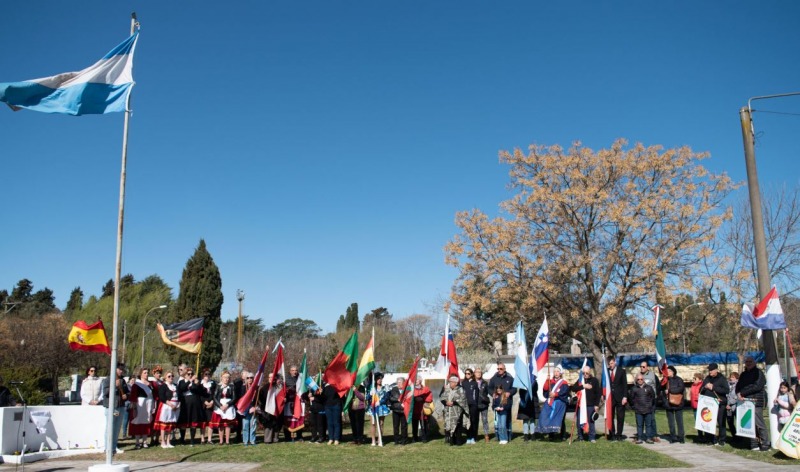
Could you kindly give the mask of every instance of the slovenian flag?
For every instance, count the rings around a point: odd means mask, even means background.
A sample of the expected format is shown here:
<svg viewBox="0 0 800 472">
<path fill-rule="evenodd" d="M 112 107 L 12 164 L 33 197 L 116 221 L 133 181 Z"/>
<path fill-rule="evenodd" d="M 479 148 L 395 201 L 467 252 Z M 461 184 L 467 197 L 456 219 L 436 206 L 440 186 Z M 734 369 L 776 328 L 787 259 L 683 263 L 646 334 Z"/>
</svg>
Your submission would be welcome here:
<svg viewBox="0 0 800 472">
<path fill-rule="evenodd" d="M 755 329 L 770 330 L 786 329 L 786 322 L 776 287 L 774 285 L 768 294 L 759 304 L 754 307 L 748 304 L 743 305 L 741 319 L 742 326 Z"/>
<path fill-rule="evenodd" d="M 126 111 L 126 104 L 134 82 L 132 74 L 133 56 L 139 32 L 137 31 L 90 67 L 77 72 L 62 73 L 55 76 L 10 83 L 0 83 L 0 101 L 6 103 L 15 111 L 23 108 L 41 112 L 75 115 L 98 114 Z"/>
<path fill-rule="evenodd" d="M 535 339 L 531 355 L 532 359 L 532 370 L 537 376 L 540 371 L 541 372 L 549 361 L 549 330 L 546 318 L 545 317 Z"/>
</svg>

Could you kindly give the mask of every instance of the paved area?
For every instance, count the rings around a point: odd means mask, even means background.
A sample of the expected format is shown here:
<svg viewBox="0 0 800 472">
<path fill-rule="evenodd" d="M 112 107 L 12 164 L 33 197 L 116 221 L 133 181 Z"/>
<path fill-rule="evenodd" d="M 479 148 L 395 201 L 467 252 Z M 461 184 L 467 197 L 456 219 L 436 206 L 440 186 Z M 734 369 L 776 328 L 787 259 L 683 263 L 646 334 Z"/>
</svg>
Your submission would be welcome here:
<svg viewBox="0 0 800 472">
<path fill-rule="evenodd" d="M 173 471 L 212 472 L 249 471 L 258 469 L 260 464 L 252 463 L 212 463 L 190 462 L 174 462 L 128 461 L 120 460 L 116 462 L 130 465 L 130 471 Z M 104 463 L 104 461 L 74 460 L 53 459 L 49 460 L 25 464 L 24 470 L 32 472 L 54 472 L 80 470 L 86 471 L 91 466 Z M 22 470 L 22 465 L 17 466 L 10 464 L 4 464 L 0 469 L 0 471 Z"/>
</svg>

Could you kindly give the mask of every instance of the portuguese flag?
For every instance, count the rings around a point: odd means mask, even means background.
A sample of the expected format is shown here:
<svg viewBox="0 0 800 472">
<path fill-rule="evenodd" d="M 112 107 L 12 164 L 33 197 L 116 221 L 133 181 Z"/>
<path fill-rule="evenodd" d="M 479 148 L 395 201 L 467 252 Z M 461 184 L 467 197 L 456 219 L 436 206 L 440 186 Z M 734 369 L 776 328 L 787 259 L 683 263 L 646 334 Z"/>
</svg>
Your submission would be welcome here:
<svg viewBox="0 0 800 472">
<path fill-rule="evenodd" d="M 68 336 L 69 347 L 73 350 L 77 350 L 99 352 L 104 352 L 110 355 L 111 351 L 107 339 L 102 321 L 99 320 L 89 326 L 83 321 L 79 321 L 75 322 Z"/>
<path fill-rule="evenodd" d="M 356 330 L 349 339 L 343 348 L 328 365 L 323 376 L 323 381 L 333 385 L 336 389 L 340 397 L 344 396 L 354 384 L 355 376 L 358 365 L 358 334 Z"/>
<path fill-rule="evenodd" d="M 356 375 L 354 385 L 358 386 L 366 379 L 368 374 L 375 368 L 374 353 L 373 347 L 374 345 L 374 327 L 373 330 L 372 336 L 366 347 L 365 351 L 362 355 Z M 354 395 L 352 390 L 349 390 L 344 405 L 345 405 L 343 413 L 347 413 L 349 411 L 352 399 Z"/>
</svg>

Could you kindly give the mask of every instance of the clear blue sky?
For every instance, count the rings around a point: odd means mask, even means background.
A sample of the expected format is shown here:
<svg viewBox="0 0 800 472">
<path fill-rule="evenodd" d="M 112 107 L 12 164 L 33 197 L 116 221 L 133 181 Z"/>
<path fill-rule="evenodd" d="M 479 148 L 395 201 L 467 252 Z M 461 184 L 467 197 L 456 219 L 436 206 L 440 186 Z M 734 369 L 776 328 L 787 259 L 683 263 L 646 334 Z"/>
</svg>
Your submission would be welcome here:
<svg viewBox="0 0 800 472">
<path fill-rule="evenodd" d="M 406 1 L 202 2 L 37 2 L 6 3 L 0 16 L 0 82 L 30 79 L 87 67 L 128 36 L 130 11 L 137 11 L 142 27 L 134 65 L 133 113 L 130 134 L 123 270 L 138 279 L 156 273 L 177 291 L 182 269 L 202 237 L 223 274 L 224 320 L 236 315 L 236 289 L 246 291 L 245 313 L 269 326 L 291 317 L 310 318 L 329 331 L 351 302 L 359 303 L 361 314 L 383 305 L 398 317 L 427 312 L 448 293 L 457 273 L 444 265 L 442 247 L 456 232 L 454 213 L 476 207 L 493 214 L 507 197 L 507 169 L 498 163 L 497 151 L 536 143 L 568 145 L 577 138 L 593 148 L 608 147 L 616 137 L 666 146 L 686 145 L 713 154 L 707 166 L 745 180 L 738 111 L 751 96 L 800 91 L 800 2 L 789 1 L 561 2 Z M 11 289 L 21 277 L 55 290 L 56 304 L 63 308 L 74 286 L 96 295 L 114 271 L 123 114 L 77 117 L 0 109 L 2 229 L 0 233 L 0 288 Z M 798 184 L 800 116 L 756 113 L 759 169 L 763 187 Z M 800 98 L 755 103 L 757 109 L 800 113 Z"/>
</svg>

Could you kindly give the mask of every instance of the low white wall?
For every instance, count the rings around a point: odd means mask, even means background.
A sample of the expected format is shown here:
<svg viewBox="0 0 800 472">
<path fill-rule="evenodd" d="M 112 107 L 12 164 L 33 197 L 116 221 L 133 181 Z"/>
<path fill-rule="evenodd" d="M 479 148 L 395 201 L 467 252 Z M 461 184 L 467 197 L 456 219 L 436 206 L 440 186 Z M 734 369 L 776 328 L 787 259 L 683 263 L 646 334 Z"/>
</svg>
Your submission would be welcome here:
<svg viewBox="0 0 800 472">
<path fill-rule="evenodd" d="M 65 405 L 52 406 L 33 406 L 25 408 L 25 419 L 22 418 L 23 407 L 10 407 L 0 408 L 0 419 L 2 426 L 0 430 L 0 454 L 11 454 L 22 449 L 24 441 L 30 451 L 38 452 L 42 446 L 51 450 L 60 449 L 104 449 L 105 445 L 106 408 L 99 406 Z M 51 416 L 44 434 L 40 434 L 30 419 L 30 411 L 49 411 Z"/>
</svg>

